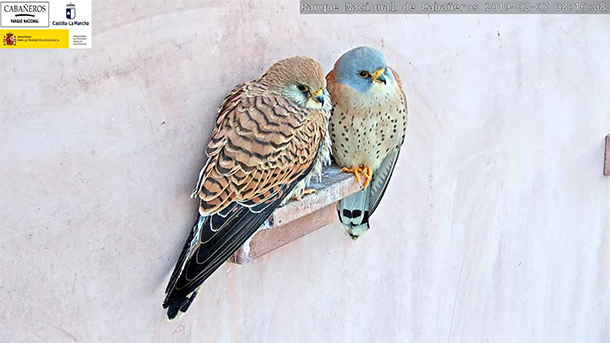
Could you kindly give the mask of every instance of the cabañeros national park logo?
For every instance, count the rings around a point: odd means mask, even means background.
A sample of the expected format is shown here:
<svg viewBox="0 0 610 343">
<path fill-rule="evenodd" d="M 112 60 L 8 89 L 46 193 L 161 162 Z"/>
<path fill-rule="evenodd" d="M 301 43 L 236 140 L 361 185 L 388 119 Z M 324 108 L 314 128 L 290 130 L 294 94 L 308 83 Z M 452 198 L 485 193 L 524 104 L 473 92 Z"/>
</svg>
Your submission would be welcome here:
<svg viewBox="0 0 610 343">
<path fill-rule="evenodd" d="M 8 33 L 6 34 L 3 39 L 3 45 L 6 46 L 16 46 L 16 39 L 13 34 L 14 33 Z"/>
<path fill-rule="evenodd" d="M 1 8 L 0 11 L 1 15 L 0 22 L 0 26 L 5 27 L 49 27 L 49 19 L 50 15 L 49 8 L 49 1 L 43 1 L 22 2 L 16 1 L 2 1 L 0 4 Z"/>
</svg>

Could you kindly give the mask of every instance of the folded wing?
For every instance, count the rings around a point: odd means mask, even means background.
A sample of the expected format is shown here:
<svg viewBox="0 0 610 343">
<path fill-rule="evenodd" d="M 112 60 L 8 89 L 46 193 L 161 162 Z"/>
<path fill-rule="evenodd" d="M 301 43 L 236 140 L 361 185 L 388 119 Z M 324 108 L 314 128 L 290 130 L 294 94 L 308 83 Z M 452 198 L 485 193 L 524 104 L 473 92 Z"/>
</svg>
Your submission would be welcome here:
<svg viewBox="0 0 610 343">
<path fill-rule="evenodd" d="M 201 172 L 193 195 L 200 198 L 199 216 L 184 247 L 167 287 L 164 308 L 168 308 L 168 317 L 173 318 L 180 311 L 185 312 L 195 296 L 197 288 L 236 250 L 255 232 L 300 180 L 307 176 L 311 169 L 326 128 L 323 115 L 319 111 L 306 109 L 282 97 L 257 95 L 251 94 L 248 84 L 238 85 L 226 98 L 221 106 L 211 140 L 206 150 L 209 158 Z"/>
</svg>

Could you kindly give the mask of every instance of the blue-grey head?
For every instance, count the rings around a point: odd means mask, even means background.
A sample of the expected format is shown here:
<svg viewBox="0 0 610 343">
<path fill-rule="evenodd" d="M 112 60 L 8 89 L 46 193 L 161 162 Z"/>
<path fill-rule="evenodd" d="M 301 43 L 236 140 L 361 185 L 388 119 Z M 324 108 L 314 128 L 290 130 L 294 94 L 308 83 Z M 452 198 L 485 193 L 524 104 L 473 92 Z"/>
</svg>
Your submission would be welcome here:
<svg viewBox="0 0 610 343">
<path fill-rule="evenodd" d="M 361 93 L 367 92 L 375 86 L 391 86 L 394 81 L 394 77 L 391 71 L 388 67 L 381 51 L 370 47 L 362 46 L 350 50 L 340 57 L 335 66 L 336 77 L 338 83 L 348 85 Z"/>
</svg>

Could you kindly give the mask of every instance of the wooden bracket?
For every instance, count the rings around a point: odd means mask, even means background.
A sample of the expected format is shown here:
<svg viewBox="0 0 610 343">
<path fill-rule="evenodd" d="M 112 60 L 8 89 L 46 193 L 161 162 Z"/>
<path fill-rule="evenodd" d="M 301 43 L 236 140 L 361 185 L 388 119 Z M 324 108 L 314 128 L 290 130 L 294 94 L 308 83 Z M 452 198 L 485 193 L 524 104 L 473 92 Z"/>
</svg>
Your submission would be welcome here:
<svg viewBox="0 0 610 343">
<path fill-rule="evenodd" d="M 339 172 L 341 171 L 335 164 L 324 169 L 321 182 L 311 184 L 310 187 L 316 191 L 312 194 L 304 196 L 301 201 L 291 201 L 284 206 L 276 209 L 270 217 L 255 234 L 234 253 L 230 261 L 239 264 L 244 264 L 301 237 L 327 225 L 333 222 L 337 216 L 335 207 L 336 202 L 361 190 L 353 174 Z M 317 180 L 315 176 L 313 181 Z"/>
<path fill-rule="evenodd" d="M 604 175 L 609 176 L 610 176 L 610 135 L 607 135 L 606 138 L 606 152 L 604 155 Z"/>
</svg>

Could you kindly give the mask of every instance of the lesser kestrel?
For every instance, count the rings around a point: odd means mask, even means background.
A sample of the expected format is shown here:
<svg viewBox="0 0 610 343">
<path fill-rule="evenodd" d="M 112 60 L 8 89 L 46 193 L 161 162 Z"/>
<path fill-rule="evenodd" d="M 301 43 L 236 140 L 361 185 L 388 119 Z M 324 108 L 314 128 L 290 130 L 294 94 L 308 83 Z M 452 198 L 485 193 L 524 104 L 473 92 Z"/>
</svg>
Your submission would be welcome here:
<svg viewBox="0 0 610 343">
<path fill-rule="evenodd" d="M 369 218 L 375 210 L 384 194 L 393 171 L 402 145 L 405 139 L 407 124 L 407 103 L 398 74 L 386 64 L 382 53 L 378 50 L 368 47 L 359 47 L 345 53 L 335 64 L 333 70 L 327 75 L 328 89 L 330 93 L 333 106 L 329 130 L 331 135 L 333 156 L 337 164 L 345 171 L 354 173 L 360 183 L 360 173 L 364 179 L 363 190 L 340 201 L 337 206 L 338 214 L 343 226 L 354 239 L 363 236 L 369 229 Z"/>
<path fill-rule="evenodd" d="M 286 198 L 301 195 L 310 177 L 321 172 L 322 165 L 330 158 L 330 143 L 327 137 L 327 123 L 330 112 L 330 101 L 323 72 L 319 64 L 309 57 L 298 56 L 279 61 L 270 67 L 262 77 L 236 86 L 222 102 L 211 138 L 206 150 L 208 159 L 200 174 L 193 196 L 200 199 L 199 214 L 176 265 L 167 287 L 163 307 L 167 309 L 167 318 L 172 319 L 189 308 L 201 284 L 245 242 Z"/>
</svg>

